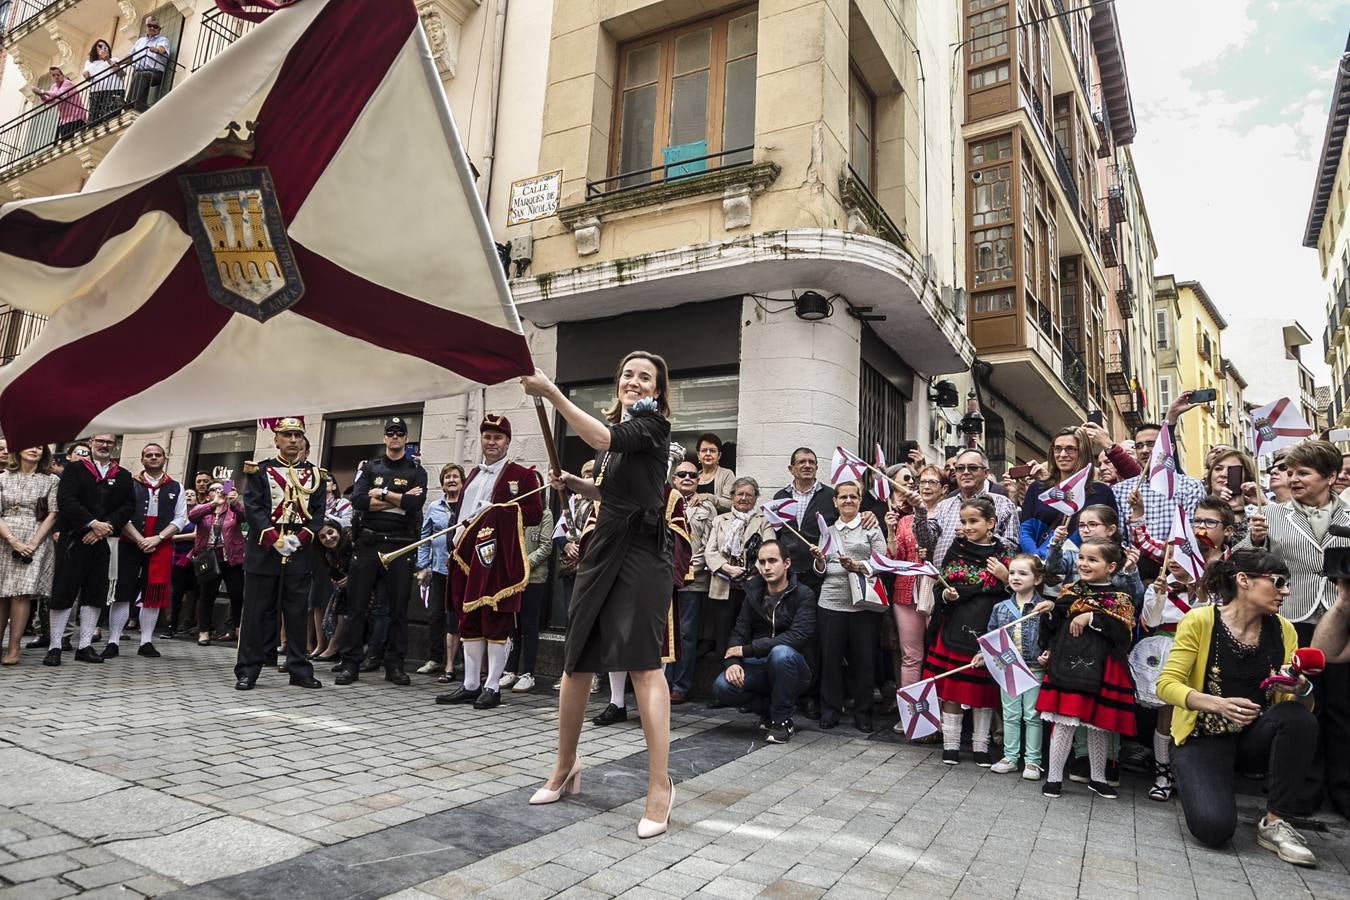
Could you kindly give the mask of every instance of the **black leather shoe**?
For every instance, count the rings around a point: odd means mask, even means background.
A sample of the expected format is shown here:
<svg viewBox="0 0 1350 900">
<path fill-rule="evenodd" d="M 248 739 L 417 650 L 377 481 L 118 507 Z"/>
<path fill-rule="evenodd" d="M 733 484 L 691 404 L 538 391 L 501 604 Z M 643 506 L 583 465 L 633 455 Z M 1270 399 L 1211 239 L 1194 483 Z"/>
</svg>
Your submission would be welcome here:
<svg viewBox="0 0 1350 900">
<path fill-rule="evenodd" d="M 35 639 L 24 645 L 26 649 L 37 649 L 47 647 L 50 642 L 49 636 L 44 633 L 36 634 Z"/>
<path fill-rule="evenodd" d="M 385 674 L 385 680 L 401 686 L 407 686 L 411 684 L 410 678 L 403 669 L 395 669 L 387 670 Z"/>
<path fill-rule="evenodd" d="M 621 722 L 627 721 L 627 712 L 626 707 L 618 707 L 611 703 L 598 715 L 592 719 L 592 723 L 598 726 L 606 726 Z"/>
<path fill-rule="evenodd" d="M 61 644 L 61 649 L 64 651 L 72 651 L 75 649 L 69 636 L 63 636 Z"/>
<path fill-rule="evenodd" d="M 839 713 L 832 709 L 825 709 L 818 715 L 818 724 L 820 729 L 825 730 L 834 729 L 839 723 Z"/>
<path fill-rule="evenodd" d="M 437 704 L 444 705 L 475 703 L 482 692 L 481 688 L 467 690 L 461 685 L 448 693 L 439 695 L 435 699 Z"/>
<path fill-rule="evenodd" d="M 312 676 L 304 677 L 292 675 L 289 681 L 290 685 L 304 688 L 315 689 L 323 687 L 322 682 Z"/>
<path fill-rule="evenodd" d="M 238 678 L 235 685 L 235 690 L 240 691 L 249 691 L 253 689 L 255 685 L 254 681 L 247 678 Z"/>
<path fill-rule="evenodd" d="M 62 651 L 59 649 L 49 649 L 43 658 L 42 665 L 52 667 L 56 667 L 61 665 L 61 655 Z"/>
<path fill-rule="evenodd" d="M 340 686 L 349 685 L 357 681 L 359 677 L 358 672 L 350 669 L 338 667 L 335 683 Z"/>
<path fill-rule="evenodd" d="M 116 658 L 121 654 L 118 643 L 108 642 L 101 653 L 102 659 L 106 660 Z"/>
<path fill-rule="evenodd" d="M 497 707 L 501 701 L 501 691 L 483 688 L 473 705 L 475 709 L 484 710 Z"/>
<path fill-rule="evenodd" d="M 102 656 L 90 646 L 75 651 L 75 660 L 88 663 L 101 663 L 104 661 Z"/>
<path fill-rule="evenodd" d="M 367 658 L 359 665 L 359 672 L 364 673 L 374 672 L 384 667 L 382 661 L 374 658 Z"/>
<path fill-rule="evenodd" d="M 821 712 L 819 701 L 815 698 L 809 697 L 803 700 L 801 706 L 804 717 L 809 719 L 816 720 L 820 718 Z"/>
<path fill-rule="evenodd" d="M 280 672 L 285 673 L 289 672 L 289 665 L 288 661 L 283 660 L 277 664 L 277 670 Z"/>
<path fill-rule="evenodd" d="M 855 728 L 862 733 L 869 734 L 873 733 L 875 730 L 873 719 L 871 715 L 855 715 L 854 720 Z"/>
<path fill-rule="evenodd" d="M 138 656 L 153 658 L 159 658 L 162 654 L 154 647 L 152 643 L 147 643 L 139 646 L 137 653 Z"/>
</svg>

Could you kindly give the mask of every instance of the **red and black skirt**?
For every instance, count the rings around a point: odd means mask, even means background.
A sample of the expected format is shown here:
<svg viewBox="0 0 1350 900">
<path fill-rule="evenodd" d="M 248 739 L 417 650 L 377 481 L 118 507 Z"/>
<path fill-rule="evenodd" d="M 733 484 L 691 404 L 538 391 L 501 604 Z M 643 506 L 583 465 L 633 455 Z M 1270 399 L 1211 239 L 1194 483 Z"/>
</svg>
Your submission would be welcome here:
<svg viewBox="0 0 1350 900">
<path fill-rule="evenodd" d="M 1037 710 L 1049 721 L 1074 719 L 1083 724 L 1126 736 L 1132 736 L 1136 733 L 1134 687 L 1127 665 L 1112 655 L 1105 658 L 1101 686 L 1096 694 L 1071 689 L 1056 687 L 1048 674 L 1044 677 L 1036 705 Z"/>
<path fill-rule="evenodd" d="M 937 695 L 942 701 L 960 704 L 974 708 L 997 708 L 1001 702 L 997 686 L 985 668 L 979 667 L 965 670 L 944 678 L 936 682 Z M 950 650 L 945 644 L 939 631 L 932 641 L 925 657 L 922 674 L 923 678 L 931 678 L 970 663 L 974 657 Z"/>
</svg>

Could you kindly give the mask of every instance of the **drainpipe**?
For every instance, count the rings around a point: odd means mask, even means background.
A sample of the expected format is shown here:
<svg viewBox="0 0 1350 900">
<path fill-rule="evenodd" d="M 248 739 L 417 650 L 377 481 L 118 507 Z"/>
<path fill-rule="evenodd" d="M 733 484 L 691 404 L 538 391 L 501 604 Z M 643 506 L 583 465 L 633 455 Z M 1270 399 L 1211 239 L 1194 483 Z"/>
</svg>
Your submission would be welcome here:
<svg viewBox="0 0 1350 900">
<path fill-rule="evenodd" d="M 495 157 L 495 148 L 497 136 L 497 124 L 499 112 L 501 78 L 508 0 L 498 0 L 495 16 L 492 72 L 490 85 L 491 101 L 489 119 L 485 138 L 483 158 L 484 168 L 482 175 L 483 185 L 481 192 L 483 207 L 487 209 L 490 198 Z"/>
</svg>

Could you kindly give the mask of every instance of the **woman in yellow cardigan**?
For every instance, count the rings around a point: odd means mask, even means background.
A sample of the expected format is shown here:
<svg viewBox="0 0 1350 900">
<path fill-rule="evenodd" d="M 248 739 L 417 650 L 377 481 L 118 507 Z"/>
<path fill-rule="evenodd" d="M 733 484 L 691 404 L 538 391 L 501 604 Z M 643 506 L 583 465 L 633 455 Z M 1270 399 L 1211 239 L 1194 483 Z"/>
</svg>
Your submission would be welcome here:
<svg viewBox="0 0 1350 900">
<path fill-rule="evenodd" d="M 1180 620 L 1172 649 L 1157 680 L 1157 696 L 1175 708 L 1170 729 L 1176 746 L 1172 758 L 1177 787 L 1189 830 L 1200 842 L 1215 848 L 1228 842 L 1236 830 L 1237 816 L 1233 782 L 1235 766 L 1246 772 L 1265 771 L 1269 790 L 1266 815 L 1257 823 L 1257 842 L 1287 862 L 1312 867 L 1317 860 L 1302 836 L 1286 820 L 1316 747 L 1317 721 L 1305 704 L 1311 695 L 1311 685 L 1301 676 L 1291 692 L 1264 691 L 1260 682 L 1289 662 L 1298 644 L 1293 625 L 1278 613 L 1289 592 L 1289 570 L 1279 557 L 1261 550 L 1239 550 L 1228 559 L 1211 562 L 1205 576 L 1205 589 L 1220 605 L 1193 608 Z"/>
</svg>

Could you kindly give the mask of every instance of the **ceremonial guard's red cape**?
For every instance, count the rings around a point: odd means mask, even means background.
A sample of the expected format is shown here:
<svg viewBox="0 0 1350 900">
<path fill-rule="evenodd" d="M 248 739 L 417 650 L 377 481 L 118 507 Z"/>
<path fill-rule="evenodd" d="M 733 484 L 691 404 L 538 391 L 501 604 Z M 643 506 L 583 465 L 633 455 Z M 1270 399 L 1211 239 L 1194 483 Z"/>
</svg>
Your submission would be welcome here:
<svg viewBox="0 0 1350 900">
<path fill-rule="evenodd" d="M 497 612 L 512 613 L 520 610 L 520 596 L 529 579 L 524 536 L 524 526 L 539 524 L 543 510 L 543 495 L 538 492 L 515 503 L 514 498 L 537 488 L 540 484 L 538 472 L 509 461 L 499 475 L 492 494 L 492 505 L 470 521 L 462 531 L 450 555 L 454 565 L 450 570 L 451 593 L 457 613 L 464 614 L 487 605 Z"/>
</svg>

